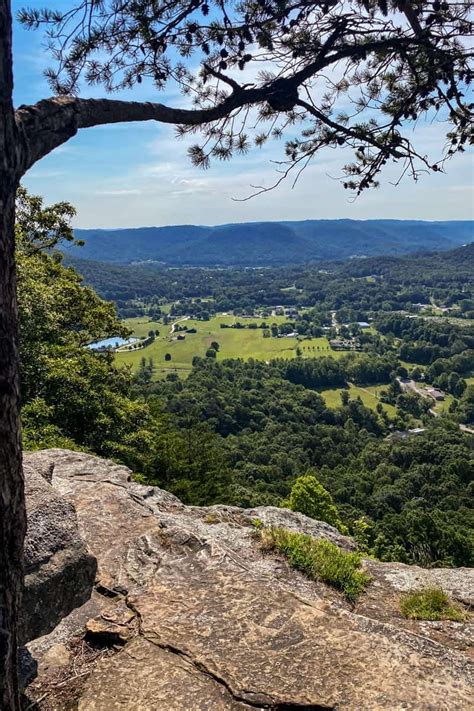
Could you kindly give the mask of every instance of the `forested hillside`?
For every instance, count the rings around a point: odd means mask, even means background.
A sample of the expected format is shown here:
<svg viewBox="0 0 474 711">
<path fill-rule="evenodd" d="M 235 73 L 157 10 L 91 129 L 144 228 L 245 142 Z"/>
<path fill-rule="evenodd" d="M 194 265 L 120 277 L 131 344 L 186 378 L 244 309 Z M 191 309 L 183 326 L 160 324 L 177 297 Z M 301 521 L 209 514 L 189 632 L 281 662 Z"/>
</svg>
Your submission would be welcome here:
<svg viewBox="0 0 474 711">
<path fill-rule="evenodd" d="M 144 314 L 161 300 L 180 301 L 189 309 L 189 299 L 207 299 L 205 306 L 209 313 L 231 309 L 241 309 L 243 313 L 255 307 L 276 304 L 313 307 L 317 303 L 320 311 L 344 307 L 363 318 L 368 311 L 399 310 L 420 302 L 429 303 L 431 296 L 452 306 L 470 299 L 474 278 L 474 243 L 443 253 L 394 257 L 383 256 L 354 260 L 323 262 L 317 265 L 274 267 L 270 269 L 234 268 L 230 269 L 170 268 L 154 264 L 126 265 L 88 260 L 67 255 L 66 259 L 102 297 L 114 301 L 123 317 Z M 474 310 L 474 302 L 463 304 L 464 311 Z"/>
<path fill-rule="evenodd" d="M 314 495 L 342 528 L 354 535 L 362 547 L 382 559 L 451 566 L 472 565 L 472 436 L 458 425 L 473 420 L 474 389 L 465 379 L 472 370 L 474 337 L 469 311 L 460 312 L 455 324 L 382 312 L 370 333 L 359 336 L 367 352 L 342 354 L 341 358 L 320 354 L 306 345 L 328 317 L 328 308 L 337 299 L 339 314 L 358 311 L 401 296 L 393 278 L 386 284 L 311 271 L 303 273 L 305 297 L 313 300 L 298 322 L 302 340 L 299 354 L 291 360 L 217 359 L 212 347 L 205 358 L 194 358 L 191 375 L 184 381 L 171 371 L 164 380 L 153 379 L 154 365 L 145 353 L 137 373 L 116 366 L 113 353 L 92 351 L 84 346 L 93 339 L 127 333 L 126 327 L 116 319 L 113 305 L 101 300 L 72 267 L 66 267 L 55 249 L 72 238 L 67 227 L 67 205 L 57 205 L 45 212 L 42 204 L 23 195 L 24 206 L 17 229 L 18 245 L 24 444 L 27 449 L 60 446 L 80 449 L 116 459 L 139 473 L 142 481 L 160 485 L 192 504 L 225 503 L 246 506 L 263 504 L 288 505 L 302 476 L 316 477 Z M 215 293 L 223 301 L 272 298 L 299 294 L 298 278 L 288 292 L 280 290 L 294 272 L 223 271 Z M 438 418 L 429 417 L 427 402 L 400 390 L 399 377 L 408 375 L 399 358 L 402 351 L 407 364 L 425 363 L 426 382 L 442 385 L 453 394 L 449 412 Z M 155 288 L 191 290 L 205 288 L 219 272 L 181 270 L 190 281 L 181 283 L 166 270 Z M 453 270 L 442 295 L 453 294 L 453 304 L 469 302 L 469 276 Z M 365 405 L 361 398 L 374 383 L 382 386 L 376 408 Z M 424 423 L 418 435 L 396 438 L 416 421 Z M 336 389 L 338 399 L 330 403 L 323 397 L 326 388 Z M 188 298 L 180 306 L 187 310 L 194 302 Z M 316 507 L 314 516 L 329 516 Z"/>
<path fill-rule="evenodd" d="M 94 260 L 122 263 L 152 260 L 175 266 L 184 265 L 207 266 L 258 266 L 303 263 L 313 260 L 343 259 L 355 256 L 393 255 L 423 251 L 446 250 L 473 241 L 473 223 L 468 221 L 437 222 L 378 220 L 363 221 L 347 220 L 309 220 L 298 222 L 270 222 L 231 224 L 212 227 L 191 225 L 112 230 L 76 230 L 76 237 L 85 241 L 85 247 L 80 250 L 72 245 L 67 248 L 68 254 Z"/>
</svg>

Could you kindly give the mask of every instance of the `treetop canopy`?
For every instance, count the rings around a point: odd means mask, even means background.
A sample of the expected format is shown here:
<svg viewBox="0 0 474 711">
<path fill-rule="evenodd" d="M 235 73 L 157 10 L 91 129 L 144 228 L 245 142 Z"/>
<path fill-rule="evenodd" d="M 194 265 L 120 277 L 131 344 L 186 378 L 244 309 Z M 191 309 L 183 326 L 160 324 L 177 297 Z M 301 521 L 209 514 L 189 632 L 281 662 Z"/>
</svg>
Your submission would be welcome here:
<svg viewBox="0 0 474 711">
<path fill-rule="evenodd" d="M 285 153 L 279 165 L 282 178 L 293 170 L 295 177 L 322 148 L 351 147 L 353 160 L 342 168 L 343 185 L 357 193 L 376 184 L 376 177 L 388 160 L 400 162 L 402 175 L 408 172 L 415 180 L 421 171 L 442 170 L 445 160 L 466 148 L 474 105 L 466 98 L 472 77 L 472 52 L 467 41 L 472 32 L 472 2 L 423 2 L 408 0 L 205 0 L 84 0 L 72 3 L 67 10 L 22 10 L 18 18 L 29 28 L 45 28 L 54 65 L 47 73 L 51 86 L 58 96 L 75 96 L 83 84 L 102 85 L 109 93 L 147 81 L 159 90 L 176 84 L 189 99 L 190 107 L 168 116 L 169 122 L 179 124 L 179 134 L 200 130 L 202 140 L 188 150 L 194 163 L 205 168 L 213 158 L 226 160 L 236 153 L 246 153 L 253 142 L 258 147 L 270 139 L 286 138 Z M 447 140 L 436 157 L 424 155 L 413 142 L 413 121 L 445 120 Z"/>
</svg>

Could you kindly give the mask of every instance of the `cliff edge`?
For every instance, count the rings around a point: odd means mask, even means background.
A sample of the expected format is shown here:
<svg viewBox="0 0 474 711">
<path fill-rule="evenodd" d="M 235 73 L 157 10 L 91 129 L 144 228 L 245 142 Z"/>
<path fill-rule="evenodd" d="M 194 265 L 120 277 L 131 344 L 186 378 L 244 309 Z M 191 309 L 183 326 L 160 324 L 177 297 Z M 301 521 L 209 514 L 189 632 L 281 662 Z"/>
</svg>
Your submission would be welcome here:
<svg viewBox="0 0 474 711">
<path fill-rule="evenodd" d="M 83 605 L 83 592 L 75 599 L 78 606 L 49 633 L 28 643 L 25 661 L 31 680 L 26 690 L 27 707 L 40 710 L 123 711 L 175 711 L 267 709 L 417 709 L 472 709 L 472 616 L 465 622 L 423 622 L 405 619 L 399 609 L 400 595 L 407 591 L 437 584 L 468 609 L 474 597 L 474 571 L 466 569 L 423 569 L 396 563 L 363 562 L 372 580 L 355 605 L 348 602 L 341 593 L 292 569 L 283 557 L 261 551 L 252 521 L 259 519 L 265 526 L 279 526 L 329 540 L 350 551 L 354 543 L 330 526 L 284 509 L 265 507 L 247 510 L 227 506 L 189 507 L 164 490 L 134 483 L 128 468 L 83 453 L 60 450 L 47 450 L 24 455 L 27 478 L 39 473 L 56 498 L 65 502 L 64 517 L 72 516 L 82 542 L 74 541 L 87 569 L 84 580 L 94 571 L 93 556 L 98 564 L 92 595 Z M 29 537 L 34 536 L 42 511 L 30 518 Z M 47 526 L 48 511 L 44 510 L 42 525 Z"/>
</svg>

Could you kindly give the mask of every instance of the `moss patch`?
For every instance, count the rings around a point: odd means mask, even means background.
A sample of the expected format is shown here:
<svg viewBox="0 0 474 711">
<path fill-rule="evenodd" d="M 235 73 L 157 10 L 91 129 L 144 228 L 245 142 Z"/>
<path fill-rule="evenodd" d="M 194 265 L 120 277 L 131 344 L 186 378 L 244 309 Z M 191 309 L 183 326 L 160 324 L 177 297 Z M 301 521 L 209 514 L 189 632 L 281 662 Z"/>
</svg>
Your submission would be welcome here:
<svg viewBox="0 0 474 711">
<path fill-rule="evenodd" d="M 415 591 L 408 593 L 401 598 L 400 607 L 402 614 L 409 619 L 437 621 L 444 620 L 450 620 L 460 622 L 466 620 L 466 614 L 460 607 L 453 603 L 447 594 L 440 588 L 433 587 Z"/>
</svg>

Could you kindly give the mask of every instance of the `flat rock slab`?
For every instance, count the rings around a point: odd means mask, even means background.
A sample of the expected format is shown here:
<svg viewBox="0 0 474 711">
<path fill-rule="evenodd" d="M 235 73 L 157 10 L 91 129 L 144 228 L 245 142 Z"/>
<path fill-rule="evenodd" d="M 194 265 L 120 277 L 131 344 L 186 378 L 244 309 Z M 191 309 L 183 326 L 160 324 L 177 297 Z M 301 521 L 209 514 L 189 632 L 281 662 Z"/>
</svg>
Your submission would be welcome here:
<svg viewBox="0 0 474 711">
<path fill-rule="evenodd" d="M 80 533 L 99 562 L 98 581 L 92 600 L 63 621 L 54 632 L 29 646 L 38 663 L 59 643 L 74 650 L 86 627 L 90 635 L 114 640 L 106 653 L 82 671 L 77 655 L 71 664 L 82 682 L 65 702 L 64 692 L 58 697 L 50 677 L 39 675 L 30 690 L 32 700 L 42 698 L 37 709 L 100 711 L 128 709 L 135 711 L 199 711 L 203 709 L 358 709 L 466 710 L 472 708 L 472 664 L 469 654 L 471 625 L 456 623 L 419 623 L 402 619 L 396 605 L 402 591 L 439 581 L 466 603 L 472 600 L 472 571 L 430 571 L 398 564 L 366 563 L 374 580 L 354 608 L 337 592 L 292 570 L 281 557 L 261 553 L 250 522 L 257 517 L 268 525 L 281 525 L 332 541 L 349 550 L 354 544 L 329 526 L 288 511 L 268 507 L 246 510 L 222 506 L 205 508 L 184 506 L 174 497 L 156 488 L 134 484 L 127 469 L 88 455 L 53 449 L 31 455 L 30 466 L 52 467 L 52 485 L 75 506 Z M 458 629 L 458 643 L 444 629 Z M 61 646 L 61 659 L 68 659 Z"/>
<path fill-rule="evenodd" d="M 80 711 L 130 710 L 139 711 L 157 711 L 161 709 L 169 711 L 183 711 L 189 709 L 195 711 L 226 711 L 250 708 L 248 705 L 236 702 L 224 685 L 197 667 L 194 662 L 182 655 L 169 652 L 143 638 L 138 637 L 121 653 L 99 664 L 94 672 L 93 679 L 81 698 L 78 707 Z"/>
</svg>

